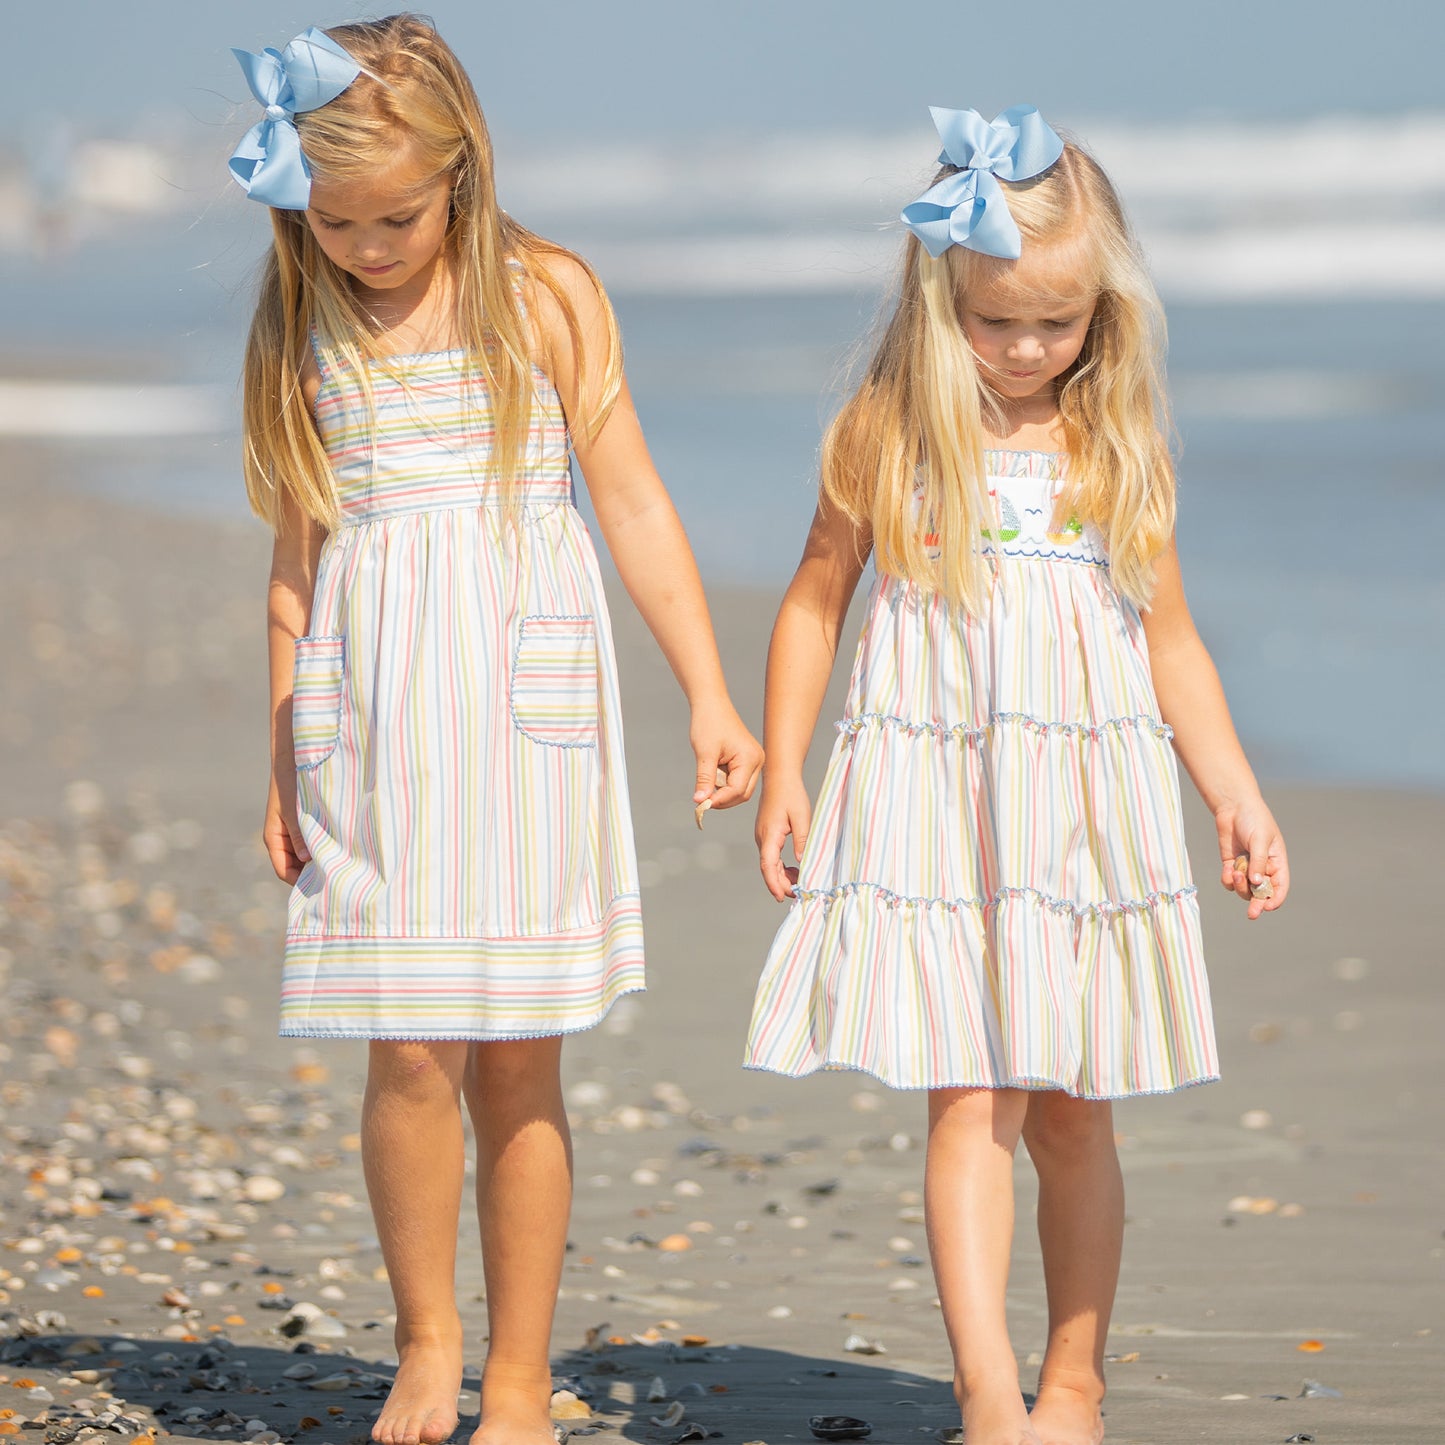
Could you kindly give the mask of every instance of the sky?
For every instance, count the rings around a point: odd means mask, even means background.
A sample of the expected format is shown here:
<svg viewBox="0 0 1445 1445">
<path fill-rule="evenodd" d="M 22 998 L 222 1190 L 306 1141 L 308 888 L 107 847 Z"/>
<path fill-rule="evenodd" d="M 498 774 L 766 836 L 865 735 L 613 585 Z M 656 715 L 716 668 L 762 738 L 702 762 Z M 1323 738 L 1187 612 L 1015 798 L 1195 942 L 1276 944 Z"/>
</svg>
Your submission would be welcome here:
<svg viewBox="0 0 1445 1445">
<path fill-rule="evenodd" d="M 989 113 L 1029 100 L 1066 125 L 1097 117 L 1173 120 L 1214 117 L 1267 120 L 1325 113 L 1403 112 L 1444 107 L 1445 4 L 1431 0 L 1089 0 L 976 3 L 960 0 L 734 0 L 706 5 L 680 0 L 438 0 L 424 7 L 470 69 L 495 133 L 547 140 L 738 135 L 805 130 L 904 129 L 931 104 L 970 106 Z M 0 136 L 22 134 L 42 117 L 63 113 L 82 129 L 126 127 L 142 114 L 184 126 L 234 128 L 246 92 L 228 47 L 279 46 L 310 23 L 331 24 L 392 8 L 362 9 L 332 0 L 252 0 L 245 6 L 208 0 L 54 0 L 6 7 L 10 54 L 32 62 L 11 65 L 0 98 Z"/>
</svg>

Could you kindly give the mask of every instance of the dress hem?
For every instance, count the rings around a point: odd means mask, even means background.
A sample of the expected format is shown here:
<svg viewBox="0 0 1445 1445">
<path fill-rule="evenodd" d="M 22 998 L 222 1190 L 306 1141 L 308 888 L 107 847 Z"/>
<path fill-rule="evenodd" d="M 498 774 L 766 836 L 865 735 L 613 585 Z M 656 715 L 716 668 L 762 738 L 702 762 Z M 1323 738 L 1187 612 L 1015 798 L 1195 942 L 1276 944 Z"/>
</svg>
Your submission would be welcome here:
<svg viewBox="0 0 1445 1445">
<path fill-rule="evenodd" d="M 646 985 L 641 983 L 619 989 L 598 1013 L 585 1022 L 526 1031 L 484 1032 L 475 1030 L 448 1032 L 403 1032 L 390 1027 L 381 1032 L 373 1032 L 356 1029 L 317 1029 L 301 1027 L 279 1027 L 278 1036 L 284 1038 L 358 1039 L 380 1041 L 426 1041 L 501 1042 L 565 1036 L 598 1027 L 621 997 L 646 992 Z"/>
<path fill-rule="evenodd" d="M 864 1065 L 842 1061 L 824 1061 L 805 1067 L 793 1069 L 746 1059 L 742 1066 L 745 1071 L 762 1072 L 797 1079 L 805 1078 L 821 1072 L 851 1072 L 863 1074 L 893 1089 L 903 1092 L 917 1092 L 948 1088 L 988 1089 L 993 1090 L 1011 1088 L 1034 1092 L 1060 1091 L 1082 1100 L 1101 1101 L 1172 1094 L 1219 1081 L 1219 1073 L 1195 1076 L 1163 1087 L 1128 1089 L 1102 1093 L 1080 1092 L 1059 1081 L 1041 1077 L 1015 1076 L 1003 1081 L 971 1079 L 913 1083 L 899 1083 Z"/>
</svg>

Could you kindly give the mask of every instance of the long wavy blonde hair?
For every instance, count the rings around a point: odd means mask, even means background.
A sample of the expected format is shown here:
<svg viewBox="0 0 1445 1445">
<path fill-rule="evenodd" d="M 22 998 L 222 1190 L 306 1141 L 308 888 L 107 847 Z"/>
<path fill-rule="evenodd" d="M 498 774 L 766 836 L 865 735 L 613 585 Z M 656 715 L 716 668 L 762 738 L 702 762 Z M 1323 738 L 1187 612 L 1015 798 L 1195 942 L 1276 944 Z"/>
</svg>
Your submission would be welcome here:
<svg viewBox="0 0 1445 1445">
<path fill-rule="evenodd" d="M 987 424 L 997 430 L 1003 418 L 959 320 L 972 289 L 1006 280 L 1016 264 L 954 245 L 935 260 L 912 234 L 906 240 L 897 298 L 863 378 L 825 433 L 821 472 L 823 500 L 872 532 L 877 566 L 977 611 L 988 596 L 991 569 L 979 541 L 982 529 L 995 525 L 987 494 L 983 441 Z M 1068 461 L 1059 512 L 1096 526 L 1104 538 L 1116 586 L 1142 606 L 1152 591 L 1154 561 L 1172 536 L 1175 513 L 1175 477 L 1166 439 L 1170 430 L 1163 378 L 1165 332 L 1163 312 L 1116 192 L 1098 164 L 1075 143 L 1067 143 L 1060 161 L 1035 180 L 1003 184 L 1025 255 L 1047 245 L 1069 260 L 1077 292 L 1096 300 L 1081 356 L 1060 380 L 1059 406 Z M 940 537 L 940 556 L 929 557 L 922 522 Z M 934 180 L 955 171 L 946 164 Z"/>
<path fill-rule="evenodd" d="M 615 319 L 595 274 L 576 255 L 530 232 L 497 207 L 490 137 L 474 89 L 455 55 L 424 18 L 400 13 L 381 20 L 342 25 L 326 31 L 363 68 L 358 78 L 330 104 L 295 117 L 304 152 L 315 176 L 339 184 L 370 182 L 405 150 L 425 175 L 452 179 L 451 218 L 444 242 L 454 279 L 456 338 L 467 354 L 467 369 L 486 383 L 496 427 L 490 465 L 514 516 L 517 502 L 516 472 L 526 450 L 536 397 L 531 367 L 537 347 L 525 313 L 524 296 L 540 285 L 556 300 L 565 318 L 579 378 L 597 377 L 568 424 L 574 437 L 591 438 L 603 424 L 621 388 L 621 348 Z M 272 209 L 273 245 L 265 263 L 246 350 L 243 375 L 244 478 L 252 510 L 280 532 L 287 500 L 328 529 L 340 519 L 334 476 L 300 388 L 314 327 L 327 367 L 351 369 L 372 404 L 367 361 L 386 366 L 374 339 L 378 327 L 352 291 L 348 276 L 321 251 L 302 212 Z M 587 357 L 577 312 L 550 264 L 565 257 L 581 266 L 601 297 L 605 324 L 601 358 Z M 522 297 L 514 283 L 513 265 L 521 272 Z"/>
</svg>

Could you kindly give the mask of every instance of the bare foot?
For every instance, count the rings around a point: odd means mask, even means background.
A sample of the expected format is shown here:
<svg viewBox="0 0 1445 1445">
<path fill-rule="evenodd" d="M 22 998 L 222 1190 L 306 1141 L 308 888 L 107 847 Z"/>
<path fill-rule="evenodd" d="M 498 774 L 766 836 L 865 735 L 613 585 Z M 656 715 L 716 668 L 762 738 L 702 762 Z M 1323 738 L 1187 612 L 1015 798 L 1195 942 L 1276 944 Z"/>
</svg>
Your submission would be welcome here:
<svg viewBox="0 0 1445 1445">
<path fill-rule="evenodd" d="M 550 1415 L 551 1377 L 549 1365 L 538 1367 L 500 1363 L 489 1360 L 483 1370 L 481 1423 L 471 1438 L 471 1445 L 555 1445 L 556 1440 Z"/>
<path fill-rule="evenodd" d="M 965 1445 L 1043 1445 L 1031 1424 L 1020 1393 L 1006 1391 L 998 1395 L 976 1393 L 962 1401 Z"/>
<path fill-rule="evenodd" d="M 398 1343 L 399 1363 L 390 1393 L 372 1430 L 372 1439 L 380 1445 L 441 1445 L 453 1435 L 458 1423 L 457 1400 L 462 1378 L 462 1344 L 459 1330 L 454 1340 Z"/>
<path fill-rule="evenodd" d="M 1060 1384 L 1045 1384 L 1041 1381 L 1030 1419 L 1043 1445 L 1102 1445 L 1105 1433 L 1099 1399 L 1096 1393 Z"/>
</svg>

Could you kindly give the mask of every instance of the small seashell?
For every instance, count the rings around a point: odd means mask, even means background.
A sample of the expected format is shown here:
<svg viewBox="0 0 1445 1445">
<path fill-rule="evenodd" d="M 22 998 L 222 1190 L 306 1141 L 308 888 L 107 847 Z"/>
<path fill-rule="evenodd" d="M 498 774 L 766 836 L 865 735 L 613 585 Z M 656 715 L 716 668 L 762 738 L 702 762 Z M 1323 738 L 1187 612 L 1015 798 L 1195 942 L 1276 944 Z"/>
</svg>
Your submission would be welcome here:
<svg viewBox="0 0 1445 1445">
<path fill-rule="evenodd" d="M 702 830 L 704 816 L 713 806 L 711 798 L 704 800 L 696 805 L 694 809 L 695 822 L 698 829 Z"/>
<path fill-rule="evenodd" d="M 667 1398 L 666 1388 L 662 1378 L 655 1376 L 650 1385 L 646 1397 L 647 1401 L 651 1403 L 659 1403 Z"/>
<path fill-rule="evenodd" d="M 551 1396 L 550 1415 L 555 1420 L 589 1419 L 592 1415 L 591 1407 L 570 1390 L 558 1390 Z"/>
<path fill-rule="evenodd" d="M 332 1392 L 344 1390 L 350 1388 L 354 1381 L 354 1377 L 346 1374 L 334 1374 L 311 1381 L 309 1389 Z"/>
<path fill-rule="evenodd" d="M 860 1334 L 855 1333 L 848 1336 L 843 1347 L 846 1352 L 856 1353 L 864 1355 L 877 1355 L 887 1353 L 881 1342 L 871 1341 Z"/>
<path fill-rule="evenodd" d="M 685 1413 L 685 1407 L 680 1401 L 674 1400 L 660 1416 L 652 1417 L 651 1422 L 654 1426 L 661 1428 L 676 1426 L 683 1420 Z"/>
<path fill-rule="evenodd" d="M 1259 884 L 1251 884 L 1251 897 L 1258 899 L 1271 899 L 1274 895 L 1272 883 L 1268 877 L 1264 877 Z M 1242 854 L 1234 858 L 1233 871 L 1237 873 L 1247 873 L 1249 865 L 1248 855 Z"/>
</svg>

